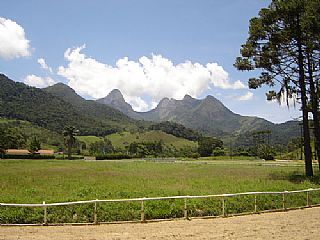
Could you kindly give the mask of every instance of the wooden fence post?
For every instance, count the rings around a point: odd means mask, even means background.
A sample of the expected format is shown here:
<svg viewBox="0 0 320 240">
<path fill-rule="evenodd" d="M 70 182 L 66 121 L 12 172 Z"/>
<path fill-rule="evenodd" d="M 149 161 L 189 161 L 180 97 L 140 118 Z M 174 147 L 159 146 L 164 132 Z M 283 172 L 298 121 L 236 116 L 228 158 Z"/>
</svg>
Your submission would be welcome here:
<svg viewBox="0 0 320 240">
<path fill-rule="evenodd" d="M 309 191 L 305 192 L 307 193 L 307 207 L 310 207 L 310 200 Z"/>
<path fill-rule="evenodd" d="M 257 213 L 257 196 L 255 193 L 254 198 L 254 212 Z"/>
<path fill-rule="evenodd" d="M 188 216 L 187 201 L 187 197 L 185 197 L 184 200 L 184 218 L 188 220 Z"/>
<path fill-rule="evenodd" d="M 97 213 L 97 203 L 98 199 L 97 198 L 94 204 L 94 224 L 98 224 Z"/>
<path fill-rule="evenodd" d="M 145 215 L 144 204 L 144 200 L 142 200 L 141 203 L 141 222 L 144 223 L 145 221 Z"/>
<path fill-rule="evenodd" d="M 222 216 L 225 217 L 226 215 L 226 211 L 225 200 L 223 196 L 222 199 Z"/>
<path fill-rule="evenodd" d="M 282 195 L 282 209 L 285 210 L 286 210 L 285 198 L 285 194 L 287 193 L 283 192 Z"/>
<path fill-rule="evenodd" d="M 47 225 L 47 207 L 45 201 L 43 201 L 44 214 L 43 225 Z"/>
</svg>

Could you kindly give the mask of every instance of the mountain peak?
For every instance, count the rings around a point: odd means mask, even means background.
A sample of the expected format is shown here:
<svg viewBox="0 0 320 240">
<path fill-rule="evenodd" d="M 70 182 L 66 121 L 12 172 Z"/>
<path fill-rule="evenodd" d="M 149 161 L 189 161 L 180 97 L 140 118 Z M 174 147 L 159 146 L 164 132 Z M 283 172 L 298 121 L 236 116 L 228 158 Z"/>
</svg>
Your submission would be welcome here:
<svg viewBox="0 0 320 240">
<path fill-rule="evenodd" d="M 109 103 L 111 101 L 123 101 L 125 102 L 124 98 L 120 90 L 118 89 L 114 89 L 103 99 L 108 99 Z"/>
<path fill-rule="evenodd" d="M 59 82 L 60 83 L 57 83 L 44 89 L 45 91 L 55 95 L 59 97 L 65 98 L 72 99 L 75 101 L 76 101 L 83 98 L 77 94 L 74 89 L 73 89 L 67 85 L 63 83 Z"/>
<path fill-rule="evenodd" d="M 184 100 L 194 100 L 194 98 L 187 94 L 186 94 L 183 99 Z"/>
<path fill-rule="evenodd" d="M 131 105 L 126 102 L 120 90 L 118 89 L 113 89 L 106 97 L 99 99 L 96 101 L 102 104 L 105 104 L 118 110 L 119 110 L 129 116 L 134 118 L 139 119 L 139 118 L 138 114 L 134 112 Z"/>
<path fill-rule="evenodd" d="M 212 101 L 217 102 L 221 102 L 219 100 L 214 97 L 210 95 L 207 95 L 205 99 L 204 100 L 209 102 Z"/>
<path fill-rule="evenodd" d="M 120 90 L 118 89 L 113 89 L 106 97 L 96 100 L 101 103 L 109 105 L 110 104 L 115 102 L 123 104 L 124 103 L 126 103 L 124 98 Z"/>
</svg>

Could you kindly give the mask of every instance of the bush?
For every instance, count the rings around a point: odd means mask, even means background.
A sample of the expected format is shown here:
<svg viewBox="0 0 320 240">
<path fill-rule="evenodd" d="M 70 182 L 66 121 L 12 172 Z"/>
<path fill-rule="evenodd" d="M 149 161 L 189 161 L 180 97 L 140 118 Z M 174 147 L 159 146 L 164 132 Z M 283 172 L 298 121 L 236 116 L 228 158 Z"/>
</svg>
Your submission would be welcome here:
<svg viewBox="0 0 320 240">
<path fill-rule="evenodd" d="M 213 150 L 213 156 L 224 156 L 225 154 L 225 152 L 223 148 L 219 148 L 219 147 Z"/>
<path fill-rule="evenodd" d="M 131 159 L 132 157 L 126 154 L 118 153 L 112 153 L 114 154 L 98 155 L 96 156 L 96 160 L 109 160 L 124 159 Z"/>
<path fill-rule="evenodd" d="M 200 155 L 199 153 L 191 153 L 186 156 L 189 158 L 193 158 L 197 159 L 201 156 Z"/>
<path fill-rule="evenodd" d="M 260 145 L 257 150 L 258 154 L 258 157 L 262 159 L 269 160 L 274 160 L 275 153 L 273 148 L 271 146 L 263 144 L 264 145 Z"/>
</svg>

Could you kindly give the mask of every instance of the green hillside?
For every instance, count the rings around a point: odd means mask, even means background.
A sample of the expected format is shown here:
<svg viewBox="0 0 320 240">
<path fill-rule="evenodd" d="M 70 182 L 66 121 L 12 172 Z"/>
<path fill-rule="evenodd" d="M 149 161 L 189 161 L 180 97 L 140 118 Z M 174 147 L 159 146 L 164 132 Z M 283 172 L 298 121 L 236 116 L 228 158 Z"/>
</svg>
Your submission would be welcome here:
<svg viewBox="0 0 320 240">
<path fill-rule="evenodd" d="M 90 104 L 82 103 L 80 107 L 78 107 L 67 101 L 59 97 L 44 90 L 28 86 L 22 83 L 12 81 L 4 75 L 0 73 L 0 117 L 12 119 L 26 120 L 34 124 L 53 131 L 61 133 L 65 126 L 74 126 L 79 130 L 81 135 L 105 135 L 119 131 L 120 131 L 132 122 L 128 117 L 118 111 L 102 105 L 96 108 L 97 103 Z M 100 110 L 104 116 L 98 117 L 92 113 L 96 112 L 101 115 Z"/>
<path fill-rule="evenodd" d="M 139 133 L 135 133 L 125 132 L 112 134 L 107 136 L 111 141 L 114 147 L 119 148 L 124 148 L 131 143 L 136 142 L 146 142 L 163 141 L 167 146 L 171 146 L 171 145 L 178 149 L 180 149 L 184 147 L 187 147 L 196 148 L 198 143 L 181 138 L 176 137 L 170 134 L 165 133 L 161 131 L 146 131 L 148 132 Z"/>
<path fill-rule="evenodd" d="M 103 139 L 102 137 L 92 136 L 76 136 L 76 139 L 83 142 L 88 146 L 92 143 L 99 141 Z"/>
<path fill-rule="evenodd" d="M 63 136 L 57 133 L 33 124 L 27 121 L 7 119 L 3 118 L 0 118 L 0 128 L 9 129 L 13 130 L 13 131 L 17 137 L 17 134 L 20 138 L 20 140 L 21 146 L 17 146 L 19 147 L 26 148 L 27 143 L 29 139 L 33 137 L 37 137 L 37 138 L 41 143 L 42 150 L 43 149 L 49 149 L 58 150 L 58 148 L 63 146 L 64 141 L 63 140 Z"/>
</svg>

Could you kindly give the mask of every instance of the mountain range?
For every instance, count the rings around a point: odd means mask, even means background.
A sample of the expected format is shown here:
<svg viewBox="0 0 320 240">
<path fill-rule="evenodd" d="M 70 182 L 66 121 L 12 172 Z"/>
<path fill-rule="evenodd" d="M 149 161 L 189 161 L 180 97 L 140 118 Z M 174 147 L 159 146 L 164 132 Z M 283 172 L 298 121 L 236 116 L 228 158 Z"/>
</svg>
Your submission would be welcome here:
<svg viewBox="0 0 320 240">
<path fill-rule="evenodd" d="M 254 117 L 242 116 L 233 112 L 226 107 L 218 100 L 212 96 L 208 96 L 200 100 L 187 95 L 181 100 L 165 98 L 161 100 L 156 108 L 147 112 L 138 112 L 134 111 L 131 105 L 127 103 L 119 90 L 113 90 L 106 97 L 96 101 L 92 100 L 87 100 L 78 95 L 73 89 L 63 83 L 59 83 L 44 89 L 40 89 L 28 86 L 19 82 L 15 82 L 4 75 L 0 73 L 0 117 L 14 119 L 25 120 L 47 129 L 61 133 L 65 126 L 74 126 L 80 130 L 80 134 L 85 135 L 98 135 L 102 136 L 112 133 L 132 129 L 147 128 L 158 122 L 171 121 L 182 125 L 193 130 L 198 131 L 204 135 L 220 137 L 224 140 L 230 138 L 238 142 L 250 136 L 250 132 L 261 130 L 271 130 L 274 143 L 285 144 L 292 138 L 300 135 L 300 129 L 297 122 L 293 121 L 281 124 L 275 124 L 262 118 Z M 171 125 L 170 128 L 173 127 L 183 129 L 177 125 Z"/>
<path fill-rule="evenodd" d="M 188 128 L 198 131 L 205 135 L 209 135 L 223 137 L 227 135 L 239 136 L 249 132 L 264 130 L 269 130 L 273 131 L 274 139 L 279 139 L 279 143 L 284 140 L 281 134 L 287 137 L 299 136 L 299 128 L 297 122 L 291 122 L 280 124 L 275 124 L 262 118 L 247 116 L 242 116 L 233 112 L 226 107 L 217 99 L 210 95 L 203 99 L 199 100 L 187 95 L 181 100 L 165 98 L 160 101 L 156 108 L 146 112 L 137 112 L 133 110 L 132 106 L 125 101 L 123 96 L 119 90 L 113 90 L 104 98 L 97 100 L 97 102 L 102 103 L 117 109 L 129 116 L 136 119 L 142 119 L 148 121 L 153 121 L 157 122 L 168 121 L 176 122 L 181 124 Z"/>
</svg>

